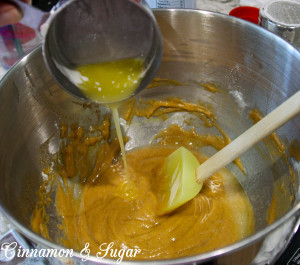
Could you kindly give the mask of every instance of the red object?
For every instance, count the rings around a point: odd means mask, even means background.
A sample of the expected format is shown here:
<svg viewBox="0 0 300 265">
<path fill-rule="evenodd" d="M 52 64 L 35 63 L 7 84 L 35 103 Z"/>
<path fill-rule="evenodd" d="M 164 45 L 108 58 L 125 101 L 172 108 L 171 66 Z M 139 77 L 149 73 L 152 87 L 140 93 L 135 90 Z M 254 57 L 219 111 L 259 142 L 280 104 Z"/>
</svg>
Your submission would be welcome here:
<svg viewBox="0 0 300 265">
<path fill-rule="evenodd" d="M 36 34 L 34 30 L 26 26 L 19 23 L 15 24 L 14 25 L 13 31 L 10 26 L 5 26 L 0 28 L 0 34 L 5 42 L 9 47 L 8 42 L 12 42 L 13 43 L 13 39 L 17 38 L 17 39 L 21 41 L 22 44 L 24 44 L 33 39 L 36 37 Z M 13 45 L 14 47 L 14 44 L 12 44 Z"/>
<path fill-rule="evenodd" d="M 255 7 L 247 6 L 241 6 L 235 8 L 230 11 L 229 15 L 236 17 L 258 24 L 259 16 L 259 9 Z"/>
</svg>

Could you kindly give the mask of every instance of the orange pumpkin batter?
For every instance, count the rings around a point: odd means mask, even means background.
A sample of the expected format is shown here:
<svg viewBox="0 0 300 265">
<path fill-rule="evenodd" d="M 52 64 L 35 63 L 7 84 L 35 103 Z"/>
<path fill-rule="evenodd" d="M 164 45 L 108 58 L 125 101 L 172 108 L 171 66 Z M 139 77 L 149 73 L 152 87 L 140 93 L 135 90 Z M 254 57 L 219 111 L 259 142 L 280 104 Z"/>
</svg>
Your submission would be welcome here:
<svg viewBox="0 0 300 265">
<path fill-rule="evenodd" d="M 159 189 L 162 177 L 160 171 L 164 159 L 179 146 L 185 146 L 194 152 L 201 163 L 207 158 L 195 151 L 190 143 L 208 145 L 220 149 L 228 143 L 229 138 L 224 135 L 200 135 L 193 131 L 185 131 L 177 125 L 172 125 L 157 136 L 161 139 L 157 144 L 131 150 L 127 155 L 130 177 L 130 182 L 126 178 L 119 154 L 119 145 L 116 140 L 108 141 L 109 118 L 104 120 L 104 126 L 100 128 L 102 134 L 95 138 L 87 137 L 81 127 L 74 127 L 70 129 L 62 128 L 62 135 L 68 139 L 61 147 L 61 159 L 55 169 L 55 173 L 61 179 L 57 184 L 55 201 L 57 212 L 63 222 L 60 226 L 64 235 L 60 242 L 67 247 L 80 251 L 88 243 L 93 254 L 98 253 L 100 244 L 114 242 L 115 249 L 141 249 L 140 253 L 135 258 L 139 260 L 152 259 L 167 259 L 193 255 L 223 247 L 250 235 L 254 229 L 252 209 L 246 194 L 233 175 L 228 171 L 223 169 L 205 182 L 200 193 L 192 200 L 171 213 L 163 216 L 157 216 L 156 211 L 158 202 L 156 196 Z M 157 111 L 163 112 L 160 106 L 165 106 L 165 113 L 181 110 L 198 112 L 203 120 L 213 126 L 215 118 L 209 110 L 199 106 L 174 99 L 167 102 L 149 104 L 149 108 L 145 107 L 127 111 L 130 115 L 151 116 Z M 37 207 L 32 219 L 32 227 L 38 233 L 43 233 L 46 224 L 38 213 L 41 207 Z M 91 149 L 96 150 L 96 160 L 90 162 Z"/>
</svg>

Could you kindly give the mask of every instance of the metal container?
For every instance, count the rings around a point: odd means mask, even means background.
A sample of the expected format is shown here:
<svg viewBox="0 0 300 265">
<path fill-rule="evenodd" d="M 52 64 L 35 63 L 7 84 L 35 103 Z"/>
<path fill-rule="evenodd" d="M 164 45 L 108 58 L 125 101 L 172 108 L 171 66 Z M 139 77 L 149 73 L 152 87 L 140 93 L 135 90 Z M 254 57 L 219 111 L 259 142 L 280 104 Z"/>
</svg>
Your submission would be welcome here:
<svg viewBox="0 0 300 265">
<path fill-rule="evenodd" d="M 145 98 L 178 97 L 194 102 L 200 101 L 210 105 L 217 117 L 218 123 L 232 139 L 236 137 L 252 124 L 248 112 L 256 107 L 264 114 L 268 113 L 300 88 L 300 53 L 292 46 L 277 36 L 251 23 L 228 16 L 204 11 L 188 10 L 156 10 L 155 14 L 164 38 L 164 51 L 162 63 L 157 76 L 187 84 L 180 86 L 169 85 L 148 89 L 138 96 Z M 58 152 L 60 144 L 57 125 L 58 122 L 76 123 L 83 126 L 95 123 L 97 119 L 95 108 L 84 108 L 82 100 L 73 98 L 58 86 L 46 70 L 40 47 L 13 67 L 2 80 L 0 86 L 0 209 L 23 235 L 42 246 L 53 248 L 62 248 L 55 240 L 55 209 L 50 216 L 54 224 L 49 228 L 51 240 L 47 240 L 32 232 L 30 225 L 30 218 L 37 199 L 36 193 L 43 180 L 41 173 L 42 163 L 45 158 L 43 150 L 52 153 Z M 243 175 L 234 165 L 228 166 L 244 188 L 253 207 L 255 222 L 255 234 L 232 245 L 199 255 L 171 260 L 142 262 L 157 264 L 199 264 L 211 259 L 217 264 L 251 264 L 267 234 L 299 216 L 300 203 L 299 182 L 300 177 L 299 164 L 289 153 L 289 146 L 292 141 L 300 141 L 300 118 L 299 115 L 276 132 L 286 145 L 286 160 L 279 155 L 270 155 L 263 142 L 258 144 L 241 157 L 248 176 Z M 127 150 L 148 143 L 153 135 L 167 124 L 178 120 L 178 113 L 172 113 L 169 121 L 147 120 L 143 126 L 127 128 L 127 133 L 132 140 L 126 145 Z M 278 197 L 277 216 L 273 223 L 267 224 L 267 214 L 274 193 Z M 201 83 L 215 83 L 225 92 L 214 94 L 202 88 Z M 288 240 L 293 231 L 289 227 L 279 238 L 280 242 Z M 199 132 L 206 133 L 207 128 L 195 125 Z M 216 150 L 204 150 L 207 155 L 211 155 Z M 100 260 L 107 264 L 113 264 L 113 260 Z M 291 179 L 290 170 L 294 172 L 295 177 Z M 89 257 L 90 261 L 100 261 L 93 257 Z M 282 192 L 282 182 L 287 189 Z M 123 262 L 130 265 L 135 262 Z"/>
<path fill-rule="evenodd" d="M 62 0 L 48 13 L 39 10 L 19 0 L 11 0 L 23 13 L 22 23 L 32 28 L 41 30 L 44 40 L 42 44 L 45 62 L 49 71 L 60 85 L 69 92 L 78 97 L 86 100 L 87 98 L 77 86 L 71 75 L 75 68 L 84 65 L 124 59 L 129 58 L 139 58 L 143 60 L 144 73 L 139 85 L 131 96 L 133 96 L 147 86 L 151 81 L 158 70 L 162 54 L 162 37 L 152 11 L 145 0 L 132 1 L 126 0 L 113 0 L 109 1 L 89 0 Z M 99 103 L 109 103 L 100 101 L 98 98 Z"/>
<path fill-rule="evenodd" d="M 278 35 L 287 41 L 292 44 L 297 48 L 300 49 L 300 15 L 299 17 L 300 9 L 300 2 L 296 0 L 272 0 L 264 4 L 260 10 L 259 19 L 261 26 L 274 33 Z"/>
<path fill-rule="evenodd" d="M 162 54 L 162 41 L 159 29 L 152 11 L 147 4 L 145 0 L 132 1 L 122 0 L 100 1 L 90 0 L 64 0 L 61 5 L 51 11 L 51 15 L 46 23 L 48 24 L 43 45 L 43 52 L 46 64 L 48 69 L 59 84 L 69 92 L 78 97 L 85 99 L 87 98 L 74 83 L 69 73 L 79 66 L 129 58 L 142 58 L 145 72 L 139 85 L 133 95 L 145 88 L 151 81 L 155 75 L 158 69 Z M 106 103 L 114 103 L 112 102 L 102 102 L 99 98 L 97 102 Z"/>
</svg>

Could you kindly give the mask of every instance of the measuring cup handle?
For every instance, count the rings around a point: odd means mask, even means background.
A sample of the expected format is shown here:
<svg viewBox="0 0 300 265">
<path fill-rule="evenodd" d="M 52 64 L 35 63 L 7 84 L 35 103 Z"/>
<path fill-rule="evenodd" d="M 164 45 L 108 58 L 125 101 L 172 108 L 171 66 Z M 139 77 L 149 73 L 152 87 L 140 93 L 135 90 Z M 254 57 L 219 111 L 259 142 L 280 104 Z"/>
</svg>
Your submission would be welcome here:
<svg viewBox="0 0 300 265">
<path fill-rule="evenodd" d="M 11 3 L 18 7 L 21 12 L 23 16 L 20 22 L 20 23 L 29 27 L 36 30 L 40 31 L 40 28 L 42 24 L 46 21 L 49 16 L 49 13 L 40 10 L 34 7 L 19 0 L 9 0 Z"/>
</svg>

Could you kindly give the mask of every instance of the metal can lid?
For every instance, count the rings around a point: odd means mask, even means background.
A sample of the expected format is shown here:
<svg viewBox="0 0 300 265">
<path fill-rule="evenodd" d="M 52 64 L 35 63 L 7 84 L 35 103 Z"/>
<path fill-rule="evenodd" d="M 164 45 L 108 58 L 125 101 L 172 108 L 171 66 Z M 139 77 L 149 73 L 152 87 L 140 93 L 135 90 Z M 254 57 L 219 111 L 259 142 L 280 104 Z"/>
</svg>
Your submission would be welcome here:
<svg viewBox="0 0 300 265">
<path fill-rule="evenodd" d="M 259 24 L 266 29 L 276 34 L 295 46 L 296 48 L 300 49 L 300 0 L 271 0 L 264 5 L 260 10 L 259 19 Z"/>
<path fill-rule="evenodd" d="M 268 2 L 261 8 L 260 13 L 261 16 L 266 18 L 277 24 L 279 24 L 283 26 L 292 27 L 300 27 L 300 1 L 292 0 L 273 0 L 269 2 Z"/>
</svg>

